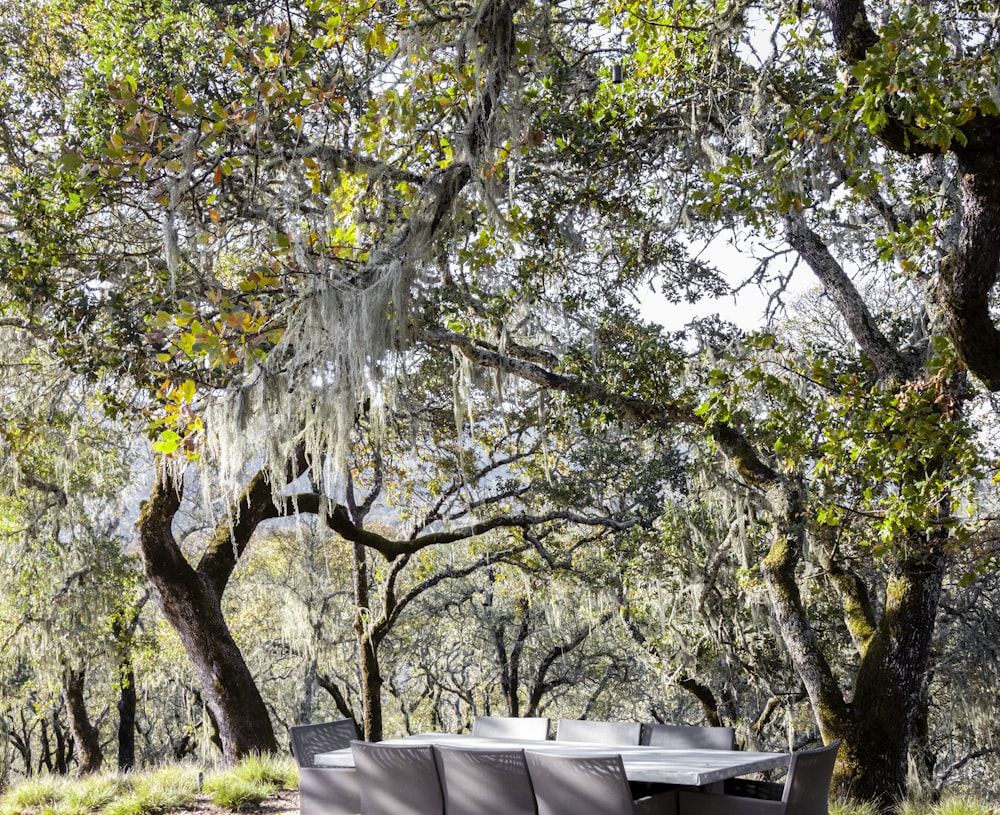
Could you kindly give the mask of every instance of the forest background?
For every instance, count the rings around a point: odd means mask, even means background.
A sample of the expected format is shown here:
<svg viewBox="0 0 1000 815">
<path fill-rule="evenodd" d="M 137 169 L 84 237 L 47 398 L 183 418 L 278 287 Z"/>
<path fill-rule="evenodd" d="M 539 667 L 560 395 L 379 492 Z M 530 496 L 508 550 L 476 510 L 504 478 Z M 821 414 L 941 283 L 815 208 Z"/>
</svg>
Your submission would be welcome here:
<svg viewBox="0 0 1000 815">
<path fill-rule="evenodd" d="M 370 739 L 417 729 L 463 730 L 478 713 L 733 724 L 745 748 L 798 748 L 841 739 L 835 784 L 844 795 L 881 804 L 959 784 L 989 790 L 997 772 L 996 392 L 1000 387 L 1000 337 L 992 309 L 1000 256 L 998 16 L 991 2 L 528 0 L 29 0 L 0 10 L 0 330 L 3 334 L 0 783 L 42 770 L 94 772 L 113 751 L 121 768 L 188 756 L 229 761 L 285 745 L 290 724 L 353 716 Z M 670 327 L 642 320 L 637 306 L 650 286 L 669 302 L 692 304 L 759 290 L 768 306 L 759 331 L 710 316 Z"/>
</svg>

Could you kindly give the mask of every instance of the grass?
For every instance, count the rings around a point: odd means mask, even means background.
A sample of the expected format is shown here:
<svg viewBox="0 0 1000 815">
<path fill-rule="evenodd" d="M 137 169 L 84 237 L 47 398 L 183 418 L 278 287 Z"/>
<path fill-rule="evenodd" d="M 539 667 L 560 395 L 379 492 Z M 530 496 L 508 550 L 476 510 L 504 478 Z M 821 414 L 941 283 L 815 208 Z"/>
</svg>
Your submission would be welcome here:
<svg viewBox="0 0 1000 815">
<path fill-rule="evenodd" d="M 237 812 L 259 803 L 281 789 L 293 788 L 297 786 L 297 772 L 292 761 L 271 756 L 254 756 L 245 760 L 230 770 L 209 775 L 205 780 L 204 788 L 211 796 L 213 804 Z"/>
<path fill-rule="evenodd" d="M 933 804 L 929 803 L 905 802 L 899 811 L 899 815 L 991 815 L 995 810 L 987 803 L 968 796 L 944 795 L 941 800 Z"/>
<path fill-rule="evenodd" d="M 78 780 L 45 774 L 23 780 L 0 797 L 0 815 L 159 815 L 189 806 L 196 801 L 199 791 L 199 770 L 191 765 L 178 764 L 122 775 L 103 774 Z M 205 774 L 203 788 L 216 806 L 236 812 L 258 804 L 279 790 L 297 788 L 297 770 L 291 758 L 263 756 L 249 758 L 234 767 Z"/>
<path fill-rule="evenodd" d="M 907 801 L 897 810 L 896 815 L 994 815 L 997 811 L 987 803 L 970 796 L 963 796 L 945 793 L 937 802 L 923 801 Z M 871 804 L 846 803 L 831 797 L 829 815 L 881 815 L 876 807 Z"/>
</svg>

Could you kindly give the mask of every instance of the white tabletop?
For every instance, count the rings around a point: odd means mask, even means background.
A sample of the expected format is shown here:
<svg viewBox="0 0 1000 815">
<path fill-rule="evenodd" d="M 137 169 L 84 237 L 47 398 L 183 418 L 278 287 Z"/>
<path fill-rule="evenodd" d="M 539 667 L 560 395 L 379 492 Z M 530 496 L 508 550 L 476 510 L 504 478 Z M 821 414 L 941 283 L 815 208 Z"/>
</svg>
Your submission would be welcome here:
<svg viewBox="0 0 1000 815">
<path fill-rule="evenodd" d="M 704 786 L 733 777 L 788 766 L 789 754 L 702 749 L 672 749 L 657 747 L 543 740 L 499 739 L 440 733 L 424 733 L 397 739 L 386 740 L 383 744 L 433 744 L 471 749 L 520 749 L 570 756 L 621 755 L 628 780 Z M 317 754 L 314 759 L 318 767 L 354 767 L 353 756 L 349 747 L 341 750 Z"/>
</svg>

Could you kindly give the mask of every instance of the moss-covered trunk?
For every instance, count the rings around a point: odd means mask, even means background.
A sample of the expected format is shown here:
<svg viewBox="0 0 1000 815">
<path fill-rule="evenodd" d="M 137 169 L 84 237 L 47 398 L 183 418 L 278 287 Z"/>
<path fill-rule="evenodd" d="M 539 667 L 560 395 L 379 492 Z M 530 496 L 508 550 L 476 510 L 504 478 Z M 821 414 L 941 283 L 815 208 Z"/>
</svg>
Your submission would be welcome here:
<svg viewBox="0 0 1000 815">
<path fill-rule="evenodd" d="M 834 783 L 855 797 L 887 804 L 904 796 L 907 788 L 909 752 L 918 735 L 917 731 L 926 703 L 924 688 L 927 677 L 929 655 L 945 566 L 943 548 L 914 534 L 911 538 L 910 556 L 897 567 L 887 584 L 886 599 L 878 628 L 867 649 L 858 670 L 852 707 L 854 720 L 849 731 L 843 734 L 844 744 Z"/>
<path fill-rule="evenodd" d="M 855 677 L 853 699 L 848 701 L 822 652 L 801 599 L 796 576 L 804 534 L 800 493 L 794 484 L 784 483 L 774 488 L 771 502 L 777 520 L 771 549 L 761 565 L 770 596 L 774 620 L 808 694 L 825 742 L 842 740 L 834 777 L 834 787 L 852 799 L 870 801 L 886 808 L 906 795 L 908 775 L 908 755 L 926 704 L 925 686 L 931 642 L 946 563 L 943 533 L 911 533 L 906 543 L 907 557 L 896 565 L 887 584 L 884 606 L 870 635 L 863 641 L 858 672 Z"/>
</svg>

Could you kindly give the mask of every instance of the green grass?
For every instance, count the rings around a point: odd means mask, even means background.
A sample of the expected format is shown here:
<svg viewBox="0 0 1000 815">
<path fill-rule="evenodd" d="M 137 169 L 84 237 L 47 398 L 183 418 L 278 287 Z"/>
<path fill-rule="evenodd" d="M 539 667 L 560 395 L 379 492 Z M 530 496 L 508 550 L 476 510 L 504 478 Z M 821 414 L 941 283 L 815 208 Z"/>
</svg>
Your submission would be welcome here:
<svg viewBox="0 0 1000 815">
<path fill-rule="evenodd" d="M 211 796 L 213 802 L 217 805 L 237 812 L 256 805 L 279 790 L 297 787 L 297 772 L 293 761 L 272 756 L 255 756 L 248 758 L 232 769 L 212 774 L 205 778 L 204 788 Z"/>
<path fill-rule="evenodd" d="M 180 808 L 194 801 L 198 792 L 198 777 L 196 768 L 183 765 L 170 765 L 151 771 L 126 776 L 128 783 L 123 795 L 112 801 L 100 810 L 105 815 L 156 815 Z"/>
<path fill-rule="evenodd" d="M 55 804 L 66 796 L 67 783 L 64 778 L 48 775 L 39 775 L 21 782 L 0 798 L 0 815 L 18 815 L 31 812 L 40 813 L 53 813 Z"/>
<path fill-rule="evenodd" d="M 994 809 L 986 803 L 969 796 L 957 796 L 945 794 L 940 801 L 934 803 L 918 802 L 905 802 L 899 811 L 899 815 L 992 815 Z"/>
<path fill-rule="evenodd" d="M 829 815 L 881 815 L 878 809 L 872 804 L 861 804 L 847 803 L 841 800 L 831 797 L 829 807 Z"/>
<path fill-rule="evenodd" d="M 0 797 L 0 815 L 159 815 L 183 808 L 194 802 L 199 792 L 198 769 L 190 765 L 176 764 L 146 771 L 121 775 L 103 774 L 78 780 L 45 774 L 21 781 Z M 291 789 L 297 787 L 297 769 L 292 759 L 270 756 L 250 757 L 233 768 L 208 773 L 204 780 L 204 790 L 217 806 L 238 811 L 257 804 L 281 789 Z"/>
<path fill-rule="evenodd" d="M 65 783 L 65 794 L 57 803 L 55 810 L 60 815 L 87 815 L 104 809 L 123 794 L 126 788 L 124 780 L 116 776 L 98 776 Z"/>
</svg>

